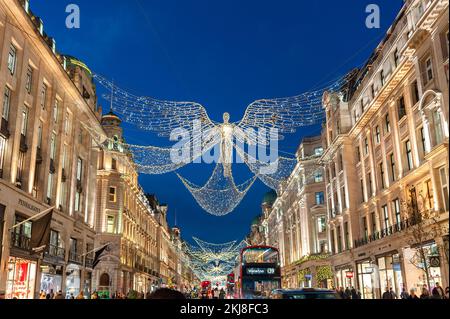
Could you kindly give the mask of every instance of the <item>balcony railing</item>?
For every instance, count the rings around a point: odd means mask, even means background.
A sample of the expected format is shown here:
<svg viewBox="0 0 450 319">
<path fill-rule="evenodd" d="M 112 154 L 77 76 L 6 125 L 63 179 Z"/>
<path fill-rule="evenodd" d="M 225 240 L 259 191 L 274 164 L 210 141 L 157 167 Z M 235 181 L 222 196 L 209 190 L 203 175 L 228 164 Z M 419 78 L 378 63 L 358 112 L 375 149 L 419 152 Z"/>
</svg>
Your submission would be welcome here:
<svg viewBox="0 0 450 319">
<path fill-rule="evenodd" d="M 78 255 L 76 252 L 70 251 L 69 254 L 69 262 L 82 265 L 83 263 L 82 256 Z"/>
<path fill-rule="evenodd" d="M 412 226 L 417 225 L 420 221 L 420 219 L 415 217 L 408 219 L 404 220 L 399 223 L 393 225 L 380 231 L 376 232 L 369 236 L 364 237 L 355 241 L 355 248 L 361 247 L 370 243 L 390 236 L 394 234 L 399 233 L 407 229 Z"/>
<path fill-rule="evenodd" d="M 45 251 L 45 256 L 48 257 L 63 261 L 65 258 L 65 249 L 57 246 L 51 245 L 50 244 L 46 253 Z"/>
<path fill-rule="evenodd" d="M 30 244 L 31 238 L 23 234 L 12 232 L 11 237 L 11 247 L 18 248 L 22 250 L 27 250 L 27 251 L 31 250 L 31 248 Z"/>
</svg>

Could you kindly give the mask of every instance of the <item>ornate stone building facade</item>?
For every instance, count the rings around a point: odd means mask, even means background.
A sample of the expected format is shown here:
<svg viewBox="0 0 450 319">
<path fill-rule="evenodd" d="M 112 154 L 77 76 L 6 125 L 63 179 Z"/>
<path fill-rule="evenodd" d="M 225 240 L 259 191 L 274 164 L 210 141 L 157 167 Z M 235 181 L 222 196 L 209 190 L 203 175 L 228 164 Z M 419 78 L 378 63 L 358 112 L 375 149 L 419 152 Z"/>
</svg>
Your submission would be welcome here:
<svg viewBox="0 0 450 319">
<path fill-rule="evenodd" d="M 167 206 L 159 204 L 155 196 L 146 196 L 137 181 L 138 175 L 129 153 L 121 147 L 122 135 L 119 118 L 112 113 L 101 116 L 91 71 L 84 63 L 73 57 L 59 54 L 56 49 L 56 41 L 44 32 L 43 22 L 31 12 L 28 0 L 0 1 L 0 231 L 0 291 L 6 291 L 6 298 L 28 299 L 37 297 L 42 289 L 47 293 L 61 291 L 68 296 L 83 292 L 87 298 L 94 289 L 107 292 L 150 291 L 173 280 L 175 285 L 195 279 L 187 263 L 181 264 L 182 256 L 177 247 L 178 241 L 167 224 Z M 30 241 L 33 221 L 28 221 L 19 227 L 11 227 L 53 206 L 50 242 L 44 254 L 31 253 Z M 94 251 L 107 243 L 109 248 L 101 256 L 99 264 L 93 269 Z M 97 137 L 106 135 L 110 138 L 108 144 L 99 146 Z"/>
<path fill-rule="evenodd" d="M 332 254 L 331 261 L 335 275 L 335 285 L 344 287 L 351 286 L 358 287 L 364 298 L 379 298 L 386 287 L 391 287 L 398 295 L 404 288 L 421 290 L 424 285 L 432 287 L 438 282 L 445 286 L 449 284 L 448 271 L 448 214 L 449 208 L 448 167 L 448 79 L 448 1 L 407 0 L 385 38 L 363 68 L 350 74 L 348 86 L 339 92 L 328 92 L 323 96 L 327 120 L 324 135 L 325 152 L 322 159 L 325 164 L 329 243 Z M 425 253 L 425 259 L 419 257 L 421 248 Z"/>
<path fill-rule="evenodd" d="M 5 290 L 7 298 L 32 298 L 37 296 L 40 290 L 61 290 L 75 295 L 82 291 L 90 293 L 92 270 L 92 255 L 86 254 L 94 247 L 95 233 L 93 228 L 95 211 L 94 203 L 96 192 L 95 178 L 97 151 L 92 148 L 93 142 L 85 127 L 97 132 L 101 132 L 95 91 L 90 70 L 80 61 L 72 57 L 60 55 L 56 50 L 55 41 L 44 32 L 42 21 L 32 14 L 27 1 L 0 1 L 0 109 L 1 113 L 0 140 L 0 290 Z M 15 224 L 54 206 L 50 245 L 45 253 L 37 255 L 30 253 L 31 220 L 11 230 Z"/>
<path fill-rule="evenodd" d="M 97 234 L 97 243 L 99 247 L 108 244 L 108 251 L 102 255 L 101 259 L 94 273 L 94 286 L 96 290 L 112 293 L 118 292 L 126 294 L 131 290 L 142 292 L 148 292 L 159 285 L 158 229 L 160 224 L 154 214 L 165 214 L 165 210 L 147 198 L 138 183 L 138 175 L 130 154 L 122 145 L 123 138 L 120 119 L 111 112 L 102 117 L 101 123 L 108 139 L 104 146 L 99 149 L 99 154 L 97 170 L 97 184 L 98 194 L 96 200 L 96 214 L 95 227 Z"/>
<path fill-rule="evenodd" d="M 251 238 L 265 244 L 278 248 L 280 252 L 283 282 L 283 287 L 291 287 L 325 285 L 328 283 L 318 282 L 316 274 L 318 267 L 327 267 L 326 261 L 321 261 L 313 265 L 304 262 L 326 256 L 328 243 L 326 230 L 327 220 L 323 168 L 318 164 L 318 160 L 322 154 L 323 150 L 321 136 L 304 138 L 296 154 L 299 161 L 291 175 L 281 186 L 277 193 L 272 191 L 265 195 L 262 206 L 263 213 L 261 217 L 253 222 Z M 304 273 L 303 277 L 298 275 Z"/>
</svg>

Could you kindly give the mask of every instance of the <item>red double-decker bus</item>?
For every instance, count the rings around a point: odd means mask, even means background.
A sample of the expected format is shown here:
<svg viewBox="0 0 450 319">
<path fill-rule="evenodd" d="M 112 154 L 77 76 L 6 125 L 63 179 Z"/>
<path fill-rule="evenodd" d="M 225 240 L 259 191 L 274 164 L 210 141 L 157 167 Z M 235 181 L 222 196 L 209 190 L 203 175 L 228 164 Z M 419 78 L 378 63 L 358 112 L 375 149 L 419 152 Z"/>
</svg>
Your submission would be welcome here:
<svg viewBox="0 0 450 319">
<path fill-rule="evenodd" d="M 239 270 L 239 279 L 236 285 L 237 294 L 235 296 L 242 299 L 252 299 L 267 298 L 272 290 L 281 288 L 281 272 L 279 252 L 277 248 L 268 246 L 249 246 L 241 250 L 238 272 Z"/>
</svg>

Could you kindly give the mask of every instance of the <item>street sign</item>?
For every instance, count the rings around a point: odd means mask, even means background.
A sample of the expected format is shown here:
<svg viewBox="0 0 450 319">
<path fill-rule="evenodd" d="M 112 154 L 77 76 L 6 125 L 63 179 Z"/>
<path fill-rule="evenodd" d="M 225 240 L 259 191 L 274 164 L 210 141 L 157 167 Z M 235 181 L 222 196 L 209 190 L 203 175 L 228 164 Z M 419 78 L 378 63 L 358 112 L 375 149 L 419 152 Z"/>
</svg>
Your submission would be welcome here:
<svg viewBox="0 0 450 319">
<path fill-rule="evenodd" d="M 305 274 L 305 279 L 308 280 L 312 280 L 312 275 L 310 274 Z"/>
<path fill-rule="evenodd" d="M 353 278 L 354 277 L 354 273 L 350 271 L 347 271 L 346 273 L 346 277 L 349 278 Z"/>
</svg>

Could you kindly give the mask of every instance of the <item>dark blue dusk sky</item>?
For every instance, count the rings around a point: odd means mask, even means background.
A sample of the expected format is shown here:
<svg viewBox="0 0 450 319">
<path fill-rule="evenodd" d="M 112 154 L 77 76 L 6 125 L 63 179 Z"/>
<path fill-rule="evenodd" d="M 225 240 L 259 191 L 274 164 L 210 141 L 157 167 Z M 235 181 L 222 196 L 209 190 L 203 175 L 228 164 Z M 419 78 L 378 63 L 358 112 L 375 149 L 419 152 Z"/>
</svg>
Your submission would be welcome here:
<svg viewBox="0 0 450 319">
<path fill-rule="evenodd" d="M 43 19 L 46 32 L 56 39 L 58 52 L 75 56 L 86 63 L 95 72 L 114 79 L 117 84 L 133 93 L 167 100 L 196 101 L 204 105 L 212 120 L 221 121 L 223 112 L 230 112 L 232 122 L 240 119 L 249 103 L 257 99 L 297 95 L 343 75 L 351 69 L 364 63 L 383 36 L 401 7 L 403 0 L 364 1 L 350 0 L 297 1 L 239 0 L 107 0 L 31 0 L 31 10 Z M 252 219 L 260 213 L 261 199 L 268 188 L 258 181 L 234 212 L 225 217 L 211 216 L 202 210 L 174 173 L 159 176 L 140 176 L 140 182 L 146 192 L 157 194 L 160 202 L 169 204 L 169 223 L 173 225 L 175 213 L 184 238 L 188 240 L 193 236 L 216 243 L 242 239 L 249 231 Z M 128 142 L 135 144 L 169 145 L 165 141 L 148 132 L 143 133 L 125 124 L 125 136 Z M 182 168 L 181 173 L 197 184 L 204 184 L 211 174 L 212 166 L 195 164 L 196 167 Z M 294 153 L 303 135 L 319 134 L 320 128 L 305 128 L 279 144 L 281 150 Z M 367 29 L 365 7 L 371 3 L 377 3 L 381 9 L 381 29 Z M 81 12 L 81 29 L 67 29 L 65 8 L 70 3 L 78 4 Z M 236 167 L 234 176 L 239 183 L 251 176 L 246 167 Z M 100 104 L 107 105 L 105 101 L 99 100 Z"/>
</svg>

